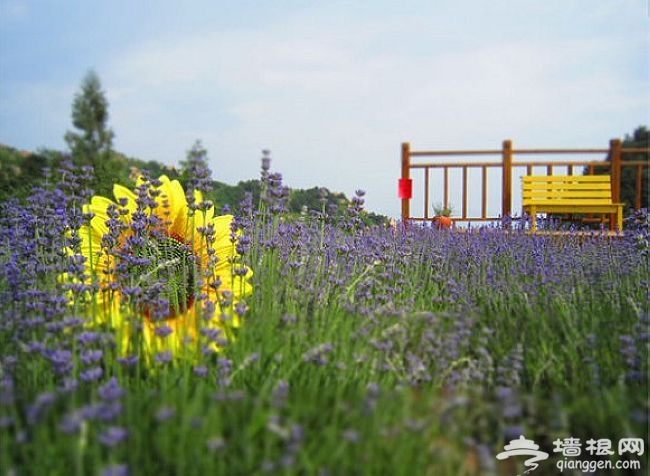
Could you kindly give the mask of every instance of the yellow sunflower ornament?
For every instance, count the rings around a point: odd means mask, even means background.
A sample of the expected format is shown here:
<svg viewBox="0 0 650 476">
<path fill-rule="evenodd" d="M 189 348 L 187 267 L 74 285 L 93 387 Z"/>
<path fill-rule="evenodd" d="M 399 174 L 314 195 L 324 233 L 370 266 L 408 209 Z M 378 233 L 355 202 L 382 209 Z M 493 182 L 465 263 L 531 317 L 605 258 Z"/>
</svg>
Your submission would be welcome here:
<svg viewBox="0 0 650 476">
<path fill-rule="evenodd" d="M 115 329 L 120 355 L 142 355 L 149 364 L 160 356 L 198 359 L 202 352 L 217 351 L 223 343 L 233 338 L 233 329 L 239 327 L 246 308 L 243 298 L 253 292 L 249 280 L 253 272 L 242 263 L 237 244 L 241 236 L 230 229 L 234 218 L 230 215 L 215 216 L 212 204 L 204 201 L 201 192 L 195 191 L 188 198 L 178 181 L 162 176 L 157 180 L 139 179 L 134 192 L 116 183 L 113 190 L 116 202 L 101 196 L 95 196 L 83 211 L 93 215 L 90 224 L 80 227 L 81 253 L 85 258 L 84 284 L 94 284 L 96 290 L 86 304 L 94 324 L 107 325 Z"/>
</svg>

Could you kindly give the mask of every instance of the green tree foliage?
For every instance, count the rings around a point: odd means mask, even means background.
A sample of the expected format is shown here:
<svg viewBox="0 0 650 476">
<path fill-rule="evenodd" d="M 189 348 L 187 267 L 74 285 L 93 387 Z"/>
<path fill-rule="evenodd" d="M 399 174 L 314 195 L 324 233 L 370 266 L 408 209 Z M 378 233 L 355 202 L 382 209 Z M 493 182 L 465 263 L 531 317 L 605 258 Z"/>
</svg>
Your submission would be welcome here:
<svg viewBox="0 0 650 476">
<path fill-rule="evenodd" d="M 108 102 L 102 89 L 100 80 L 97 74 L 91 69 L 83 79 L 80 92 L 75 96 L 72 107 L 72 122 L 76 131 L 70 131 L 65 134 L 65 139 L 70 149 L 74 162 L 81 166 L 93 166 L 96 181 L 92 184 L 96 192 L 103 194 L 110 192 L 112 180 L 111 167 L 111 154 L 112 142 L 114 135 L 112 130 L 107 126 L 108 120 Z"/>
<path fill-rule="evenodd" d="M 636 209 L 636 190 L 637 176 L 639 172 L 637 167 L 630 166 L 622 168 L 621 187 L 621 199 L 626 205 L 632 209 Z M 650 147 L 650 130 L 645 126 L 641 126 L 636 129 L 632 135 L 626 135 L 623 141 L 623 148 L 646 148 Z M 650 168 L 644 167 L 641 173 L 642 188 L 641 193 L 641 208 L 648 208 L 648 192 L 650 172 Z M 648 153 L 624 153 L 622 157 L 623 162 L 632 161 L 648 161 L 650 158 Z"/>
<path fill-rule="evenodd" d="M 634 166 L 624 166 L 625 162 L 639 161 L 643 161 L 647 162 L 650 158 L 648 153 L 622 153 L 622 159 L 623 165 L 621 173 L 621 202 L 625 203 L 625 208 L 629 211 L 637 208 L 636 197 L 637 175 L 639 174 L 638 167 Z M 622 142 L 622 149 L 646 148 L 650 147 L 650 130 L 645 126 L 639 126 L 631 135 L 626 134 Z M 647 167 L 643 167 L 641 173 L 641 180 L 642 184 L 640 208 L 648 208 L 648 192 L 650 171 Z M 593 170 L 595 174 L 611 174 L 611 169 L 608 167 L 597 167 Z M 611 158 L 610 154 L 604 159 L 609 162 Z M 588 173 L 586 167 L 584 173 Z"/>
<path fill-rule="evenodd" d="M 323 206 L 336 205 L 343 208 L 347 207 L 348 201 L 344 194 L 340 193 L 334 193 L 325 188 L 319 187 L 315 187 L 308 189 L 301 189 L 293 190 L 290 196 L 289 203 L 289 209 L 293 212 L 300 212 L 304 210 L 321 210 Z"/>
<path fill-rule="evenodd" d="M 21 199 L 27 196 L 34 186 L 41 182 L 44 177 L 44 169 L 47 165 L 47 159 L 44 155 L 21 151 L 5 146 L 0 146 L 0 202 L 11 198 L 16 198 Z"/>
<path fill-rule="evenodd" d="M 225 205 L 231 211 L 237 213 L 247 193 L 252 194 L 252 202 L 254 209 L 260 204 L 262 187 L 259 179 L 240 181 L 235 185 L 231 185 L 211 179 L 208 165 L 207 152 L 198 140 L 188 152 L 186 159 L 180 162 L 180 168 L 170 167 L 154 160 L 144 161 L 126 156 L 118 152 L 110 150 L 105 156 L 106 160 L 100 167 L 96 175 L 99 185 L 95 192 L 108 197 L 112 197 L 112 184 L 118 183 L 130 188 L 135 185 L 134 179 L 143 173 L 147 173 L 152 177 L 158 177 L 164 174 L 173 180 L 178 178 L 186 189 L 190 186 L 204 190 L 204 197 L 214 202 L 217 213 L 223 212 Z M 25 199 L 35 186 L 54 186 L 58 176 L 57 171 L 63 161 L 70 158 L 69 154 L 49 149 L 42 149 L 35 153 L 17 150 L 13 148 L 0 145 L 0 202 L 10 198 Z M 330 216 L 342 216 L 351 203 L 343 193 L 332 192 L 325 187 L 313 187 L 309 189 L 291 189 L 287 206 L 288 211 L 297 218 L 300 213 L 327 210 Z M 370 212 L 363 211 L 360 218 L 367 224 L 386 224 L 387 217 Z M 47 182 L 45 171 L 48 167 L 54 173 Z M 80 161 L 79 156 L 74 156 L 75 160 Z"/>
<path fill-rule="evenodd" d="M 132 161 L 132 167 L 140 168 L 147 171 L 151 177 L 159 177 L 162 175 L 166 175 L 172 180 L 177 179 L 181 179 L 179 172 L 175 167 L 170 167 L 163 164 L 154 160 L 150 160 L 146 162 L 142 162 L 135 159 L 126 159 L 131 163 Z M 139 162 L 140 166 L 137 165 Z"/>
<path fill-rule="evenodd" d="M 21 199 L 27 196 L 34 186 L 44 185 L 45 168 L 52 168 L 55 172 L 67 155 L 59 151 L 47 149 L 40 150 L 36 153 L 22 151 L 6 146 L 0 145 L 0 202 L 12 197 Z M 186 189 L 192 170 L 198 169 L 208 169 L 206 152 L 198 140 L 188 152 L 187 159 L 180 162 L 180 168 L 170 167 L 154 160 L 144 161 L 126 156 L 116 151 L 110 151 L 110 174 L 101 178 L 105 180 L 108 188 L 102 195 L 112 197 L 111 187 L 113 183 L 119 183 L 129 187 L 135 186 L 134 178 L 143 173 L 147 173 L 152 177 L 158 177 L 164 174 L 173 180 L 178 178 Z M 206 193 L 205 197 L 213 201 L 219 212 L 226 204 L 232 211 L 237 211 L 247 192 L 252 194 L 254 208 L 260 203 L 261 183 L 259 179 L 249 179 L 232 185 L 210 179 L 211 191 Z M 326 206 L 336 203 L 342 210 L 348 206 L 348 200 L 344 194 L 331 192 L 325 188 L 314 187 L 310 189 L 292 189 L 288 205 L 289 211 L 299 213 L 305 208 L 309 210 L 321 210 L 323 196 L 326 200 Z"/>
<path fill-rule="evenodd" d="M 197 189 L 204 192 L 212 190 L 211 170 L 208 164 L 208 158 L 207 151 L 203 146 L 200 140 L 196 140 L 192 147 L 187 153 L 186 159 L 180 162 L 181 172 L 180 177 L 187 190 L 193 190 Z"/>
<path fill-rule="evenodd" d="M 236 185 L 230 185 L 217 181 L 213 182 L 213 200 L 216 206 L 217 211 L 222 210 L 223 206 L 227 205 L 232 211 L 237 212 L 239 209 L 239 205 L 243 200 L 247 192 L 251 192 L 253 199 L 253 204 L 256 208 L 260 201 L 261 191 L 261 184 L 259 180 L 251 179 L 252 180 L 241 181 Z"/>
</svg>

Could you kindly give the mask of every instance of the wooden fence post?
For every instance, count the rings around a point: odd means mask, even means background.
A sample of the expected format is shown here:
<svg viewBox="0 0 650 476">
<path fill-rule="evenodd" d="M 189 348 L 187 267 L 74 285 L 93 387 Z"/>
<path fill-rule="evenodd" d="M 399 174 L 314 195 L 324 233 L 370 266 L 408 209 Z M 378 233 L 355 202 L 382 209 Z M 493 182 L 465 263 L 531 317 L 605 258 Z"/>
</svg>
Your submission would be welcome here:
<svg viewBox="0 0 650 476">
<path fill-rule="evenodd" d="M 611 185 L 612 201 L 615 203 L 620 203 L 621 199 L 621 180 L 622 176 L 621 171 L 622 151 L 621 153 L 622 144 L 620 139 L 610 139 L 610 154 L 611 166 L 610 175 Z M 614 213 L 610 217 L 610 229 L 614 229 L 616 223 Z"/>
<path fill-rule="evenodd" d="M 635 209 L 638 210 L 642 208 L 643 186 L 643 166 L 638 165 L 636 171 L 635 195 Z"/>
<path fill-rule="evenodd" d="M 401 163 L 402 167 L 401 174 L 401 178 L 403 182 L 408 182 L 410 179 L 410 142 L 403 142 L 401 149 Z M 401 212 L 402 222 L 403 226 L 406 226 L 408 221 L 410 218 L 410 197 L 406 196 L 402 197 Z"/>
<path fill-rule="evenodd" d="M 513 144 L 511 140 L 503 140 L 502 157 L 502 217 L 511 216 L 512 190 L 512 172 L 513 150 Z"/>
<path fill-rule="evenodd" d="M 621 199 L 621 180 L 622 158 L 622 144 L 620 139 L 611 139 L 610 144 L 611 176 L 611 183 L 612 201 L 615 203 L 620 203 Z"/>
</svg>

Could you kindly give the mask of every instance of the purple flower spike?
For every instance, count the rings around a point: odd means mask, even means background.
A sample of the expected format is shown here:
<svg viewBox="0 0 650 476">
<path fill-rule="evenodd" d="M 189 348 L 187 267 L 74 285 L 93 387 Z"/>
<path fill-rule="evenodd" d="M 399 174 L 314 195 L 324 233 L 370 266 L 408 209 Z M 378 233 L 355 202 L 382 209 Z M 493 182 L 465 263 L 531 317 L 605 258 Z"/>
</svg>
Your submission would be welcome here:
<svg viewBox="0 0 650 476">
<path fill-rule="evenodd" d="M 155 332 L 156 335 L 162 338 L 164 338 L 173 333 L 173 329 L 170 327 L 166 325 L 163 325 L 156 327 Z"/>
<path fill-rule="evenodd" d="M 103 369 L 100 367 L 93 367 L 83 371 L 80 375 L 80 379 L 84 382 L 93 382 L 101 379 L 103 375 Z"/>
<path fill-rule="evenodd" d="M 119 384 L 117 378 L 112 377 L 107 383 L 100 387 L 98 391 L 99 397 L 103 400 L 108 402 L 117 400 L 124 396 L 126 392 Z"/>
<path fill-rule="evenodd" d="M 116 446 L 120 443 L 126 440 L 128 436 L 128 431 L 121 427 L 116 426 L 112 426 L 103 431 L 99 436 L 99 440 L 103 445 L 111 448 Z"/>
<path fill-rule="evenodd" d="M 129 473 L 127 464 L 113 464 L 103 469 L 101 475 L 104 476 L 128 476 Z"/>
<path fill-rule="evenodd" d="M 207 367 L 202 365 L 200 366 L 195 366 L 193 369 L 193 373 L 197 376 L 202 378 L 206 378 L 208 376 L 209 372 Z"/>
<path fill-rule="evenodd" d="M 161 406 L 156 413 L 156 420 L 159 422 L 164 422 L 169 420 L 174 417 L 175 413 L 176 415 L 176 411 L 173 407 L 167 406 Z"/>
<path fill-rule="evenodd" d="M 154 358 L 156 362 L 164 364 L 171 362 L 173 359 L 173 354 L 169 351 L 164 351 L 156 354 Z"/>
</svg>

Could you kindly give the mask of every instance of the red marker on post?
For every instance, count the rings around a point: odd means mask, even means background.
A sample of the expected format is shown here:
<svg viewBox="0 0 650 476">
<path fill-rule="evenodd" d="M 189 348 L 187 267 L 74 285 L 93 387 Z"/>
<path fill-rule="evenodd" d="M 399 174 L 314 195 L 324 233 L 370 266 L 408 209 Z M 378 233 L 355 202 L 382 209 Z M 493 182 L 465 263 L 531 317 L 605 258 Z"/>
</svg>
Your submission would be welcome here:
<svg viewBox="0 0 650 476">
<path fill-rule="evenodd" d="M 412 179 L 398 179 L 398 197 L 401 199 L 412 199 Z"/>
</svg>

